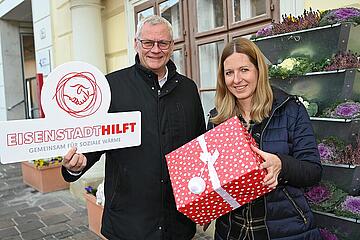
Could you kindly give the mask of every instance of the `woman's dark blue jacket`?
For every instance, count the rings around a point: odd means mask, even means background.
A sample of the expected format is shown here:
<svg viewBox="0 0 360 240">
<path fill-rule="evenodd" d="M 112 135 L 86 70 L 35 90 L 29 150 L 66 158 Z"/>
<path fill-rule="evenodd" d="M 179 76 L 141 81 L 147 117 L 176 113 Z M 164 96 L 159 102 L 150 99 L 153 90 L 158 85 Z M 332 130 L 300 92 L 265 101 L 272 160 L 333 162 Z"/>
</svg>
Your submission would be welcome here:
<svg viewBox="0 0 360 240">
<path fill-rule="evenodd" d="M 309 206 L 304 196 L 303 188 L 313 185 L 321 180 L 322 168 L 312 126 L 308 115 L 304 106 L 295 96 L 291 96 L 280 90 L 273 88 L 274 100 L 271 114 L 261 134 L 260 141 L 260 149 L 278 155 L 282 163 L 282 169 L 278 179 L 279 183 L 275 190 L 265 195 L 266 223 L 270 238 L 274 240 L 321 240 L 320 234 L 314 223 L 314 218 Z"/>
</svg>

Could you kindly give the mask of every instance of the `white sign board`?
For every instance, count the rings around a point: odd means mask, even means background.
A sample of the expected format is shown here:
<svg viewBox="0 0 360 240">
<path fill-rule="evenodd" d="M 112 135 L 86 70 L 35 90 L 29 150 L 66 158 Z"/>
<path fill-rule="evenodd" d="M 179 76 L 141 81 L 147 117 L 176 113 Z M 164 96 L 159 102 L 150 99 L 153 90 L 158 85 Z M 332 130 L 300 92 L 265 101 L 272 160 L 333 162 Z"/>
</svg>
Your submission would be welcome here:
<svg viewBox="0 0 360 240">
<path fill-rule="evenodd" d="M 43 73 L 44 76 L 50 75 L 49 74 L 51 70 L 51 60 L 50 49 L 46 49 L 44 50 L 43 50 L 36 52 L 36 56 L 37 72 L 39 73 Z"/>
<path fill-rule="evenodd" d="M 0 122 L 0 149 L 1 163 L 11 163 L 65 155 L 71 146 L 77 146 L 77 152 L 89 152 L 141 145 L 141 113 L 137 111 L 133 112 L 108 113 L 111 97 L 109 85 L 104 75 L 96 68 L 89 64 L 81 62 L 69 62 L 54 69 L 49 75 L 45 81 L 42 89 L 41 100 L 45 118 L 39 119 L 7 121 Z"/>
</svg>

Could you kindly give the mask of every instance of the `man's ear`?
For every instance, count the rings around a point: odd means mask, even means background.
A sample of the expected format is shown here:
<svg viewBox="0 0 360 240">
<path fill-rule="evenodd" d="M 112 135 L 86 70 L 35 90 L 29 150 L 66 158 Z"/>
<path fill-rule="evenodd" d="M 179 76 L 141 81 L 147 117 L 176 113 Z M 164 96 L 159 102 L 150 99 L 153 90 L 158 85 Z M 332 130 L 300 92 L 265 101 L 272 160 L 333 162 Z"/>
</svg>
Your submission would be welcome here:
<svg viewBox="0 0 360 240">
<path fill-rule="evenodd" d="M 137 50 L 138 46 L 137 44 L 138 44 L 136 37 L 135 39 L 134 37 L 134 48 L 137 52 L 138 48 Z"/>
</svg>

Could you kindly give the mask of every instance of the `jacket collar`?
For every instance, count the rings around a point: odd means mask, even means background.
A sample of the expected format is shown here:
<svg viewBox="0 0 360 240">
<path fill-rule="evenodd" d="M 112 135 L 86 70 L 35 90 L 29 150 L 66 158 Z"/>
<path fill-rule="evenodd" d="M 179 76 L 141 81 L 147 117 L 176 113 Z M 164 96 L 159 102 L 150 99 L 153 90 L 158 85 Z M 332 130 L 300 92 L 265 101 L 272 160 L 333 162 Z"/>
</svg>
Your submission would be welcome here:
<svg viewBox="0 0 360 240">
<path fill-rule="evenodd" d="M 136 54 L 135 59 L 135 67 L 141 71 L 145 74 L 147 75 L 151 74 L 152 75 L 156 75 L 156 80 L 157 78 L 157 74 L 156 74 L 152 71 L 149 69 L 148 69 L 142 65 L 141 66 L 139 56 L 140 55 Z M 168 69 L 168 79 L 170 79 L 175 75 L 176 71 L 176 66 L 172 60 L 170 58 L 168 62 L 166 65 Z"/>
<path fill-rule="evenodd" d="M 291 98 L 294 98 L 295 96 L 290 95 L 285 92 L 282 90 L 273 86 L 272 87 L 274 97 L 272 110 L 276 109 L 279 106 L 283 104 L 283 103 Z"/>
</svg>

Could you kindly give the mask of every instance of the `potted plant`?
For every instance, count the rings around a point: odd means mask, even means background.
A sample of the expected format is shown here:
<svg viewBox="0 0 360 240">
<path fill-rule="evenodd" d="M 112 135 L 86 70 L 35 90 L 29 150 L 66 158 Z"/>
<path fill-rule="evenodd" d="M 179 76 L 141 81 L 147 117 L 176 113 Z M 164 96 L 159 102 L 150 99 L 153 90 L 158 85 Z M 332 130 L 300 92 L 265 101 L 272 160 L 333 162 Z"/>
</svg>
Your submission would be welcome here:
<svg viewBox="0 0 360 240">
<path fill-rule="evenodd" d="M 270 62 L 274 64 L 279 63 L 288 57 L 300 57 L 307 56 L 316 61 L 330 56 L 338 52 L 353 48 L 356 44 L 360 31 L 359 22 L 360 24 L 360 9 L 348 7 L 324 11 L 306 11 L 301 15 L 297 17 L 284 15 L 280 23 L 273 23 L 259 30 L 252 38 L 259 47 Z M 357 46 L 353 51 L 360 51 Z"/>
<path fill-rule="evenodd" d="M 360 180 L 359 182 L 360 174 L 360 137 L 358 137 L 355 143 L 344 144 L 346 143 L 338 138 L 334 136 L 330 136 L 322 139 L 318 141 L 318 148 L 320 156 L 321 161 L 323 165 L 323 180 L 331 182 L 335 184 L 340 188 L 350 194 L 355 196 L 360 194 Z M 338 131 L 348 128 L 340 128 L 339 126 Z"/>
<path fill-rule="evenodd" d="M 104 201 L 103 188 L 103 183 L 98 186 L 98 188 L 94 188 L 91 186 L 89 186 L 85 188 L 86 192 L 84 193 L 84 197 L 85 197 L 88 215 L 88 219 L 89 229 L 97 235 L 103 239 L 107 239 L 101 234 L 101 227 L 103 211 L 103 207 L 105 200 Z"/>
<path fill-rule="evenodd" d="M 360 69 L 360 59 L 359 54 L 351 51 L 342 51 L 328 58 L 316 61 L 308 57 L 288 57 L 278 64 L 269 65 L 269 73 L 271 84 L 289 93 L 303 97 L 307 101 L 317 103 L 318 107 L 318 113 L 323 112 L 331 107 L 331 103 L 335 102 L 342 103 L 351 99 L 354 101 L 360 101 L 360 95 L 358 91 L 360 76 L 360 72 L 355 69 Z M 351 116 L 352 120 L 357 116 Z M 338 106 L 344 109 L 345 106 Z M 341 118 L 348 118 L 347 115 Z M 328 117 L 334 117 L 329 115 Z"/>
<path fill-rule="evenodd" d="M 43 193 L 56 191 L 69 188 L 69 183 L 64 180 L 61 174 L 61 165 L 62 157 L 55 157 L 47 159 L 42 159 L 26 162 L 22 162 L 21 166 L 22 170 L 23 182 L 26 184 Z"/>
<path fill-rule="evenodd" d="M 323 238 L 326 239 L 359 239 L 360 235 L 360 197 L 349 196 L 348 194 L 333 184 L 328 182 L 322 182 L 319 184 L 309 188 L 305 191 L 305 195 L 309 202 L 314 212 L 316 223 L 320 228 L 330 230 L 337 235 L 330 234 L 328 231 L 323 233 L 328 237 L 332 237 L 336 236 L 339 238 Z"/>
</svg>

